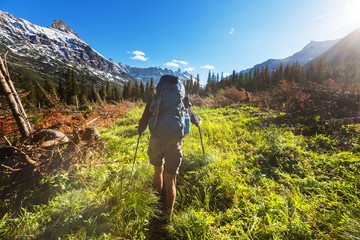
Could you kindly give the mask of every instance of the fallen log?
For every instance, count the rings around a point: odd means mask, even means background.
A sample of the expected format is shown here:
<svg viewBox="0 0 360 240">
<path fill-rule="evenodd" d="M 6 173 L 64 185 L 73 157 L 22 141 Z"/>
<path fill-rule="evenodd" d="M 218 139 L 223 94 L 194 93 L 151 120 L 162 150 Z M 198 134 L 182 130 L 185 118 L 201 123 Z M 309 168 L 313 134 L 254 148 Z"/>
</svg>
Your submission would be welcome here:
<svg viewBox="0 0 360 240">
<path fill-rule="evenodd" d="M 4 61 L 0 56 L 0 91 L 4 94 L 7 101 L 14 117 L 19 129 L 22 139 L 29 139 L 31 136 L 33 130 L 27 118 L 27 116 L 16 91 L 7 68 L 6 59 L 6 53 L 4 59 Z"/>
</svg>

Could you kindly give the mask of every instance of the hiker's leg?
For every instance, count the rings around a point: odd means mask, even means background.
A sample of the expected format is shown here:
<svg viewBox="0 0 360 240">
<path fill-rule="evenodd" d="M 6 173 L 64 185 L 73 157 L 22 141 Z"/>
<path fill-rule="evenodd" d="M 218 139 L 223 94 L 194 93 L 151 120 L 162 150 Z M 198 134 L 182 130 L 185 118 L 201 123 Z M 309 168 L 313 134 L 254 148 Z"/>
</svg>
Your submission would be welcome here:
<svg viewBox="0 0 360 240">
<path fill-rule="evenodd" d="M 163 174 L 164 166 L 162 165 L 158 166 L 154 166 L 154 172 L 153 179 L 154 185 L 157 191 L 160 193 L 163 187 Z"/>
<path fill-rule="evenodd" d="M 166 172 L 165 173 L 165 178 L 166 196 L 166 210 L 169 214 L 170 213 L 173 211 L 176 195 L 176 177 L 177 175 L 170 174 Z"/>
<path fill-rule="evenodd" d="M 150 160 L 150 162 L 154 167 L 154 171 L 153 180 L 154 186 L 159 193 L 162 191 L 163 185 L 163 181 L 164 161 L 164 155 L 163 144 L 161 144 L 152 138 L 150 138 L 148 150 L 147 152 Z"/>
<path fill-rule="evenodd" d="M 179 169 L 181 164 L 182 158 L 182 141 L 179 142 L 174 144 L 167 144 L 165 155 L 165 162 L 164 166 L 165 172 L 165 178 L 166 200 L 166 211 L 170 214 L 173 210 L 176 196 L 176 177 L 178 173 L 179 175 Z"/>
</svg>

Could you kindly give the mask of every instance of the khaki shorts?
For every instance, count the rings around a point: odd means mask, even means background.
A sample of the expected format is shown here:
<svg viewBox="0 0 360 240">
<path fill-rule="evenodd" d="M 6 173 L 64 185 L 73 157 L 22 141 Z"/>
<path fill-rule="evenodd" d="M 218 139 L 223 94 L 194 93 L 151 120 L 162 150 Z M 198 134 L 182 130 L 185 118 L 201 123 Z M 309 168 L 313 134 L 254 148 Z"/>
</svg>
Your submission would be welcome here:
<svg viewBox="0 0 360 240">
<path fill-rule="evenodd" d="M 148 150 L 147 152 L 150 159 L 150 163 L 155 166 L 160 166 L 164 164 L 164 171 L 170 174 L 174 175 L 179 173 L 179 168 L 181 164 L 182 160 L 182 147 L 183 141 L 181 140 L 180 142 L 172 144 L 164 144 L 157 141 L 156 139 L 150 138 Z"/>
</svg>

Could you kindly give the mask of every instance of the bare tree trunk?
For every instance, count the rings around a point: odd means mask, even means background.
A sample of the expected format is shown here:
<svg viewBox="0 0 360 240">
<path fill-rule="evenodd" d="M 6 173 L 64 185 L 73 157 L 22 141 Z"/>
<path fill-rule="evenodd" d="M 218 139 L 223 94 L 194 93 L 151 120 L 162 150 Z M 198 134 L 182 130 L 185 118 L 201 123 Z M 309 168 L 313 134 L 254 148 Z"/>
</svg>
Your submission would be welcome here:
<svg viewBox="0 0 360 240">
<path fill-rule="evenodd" d="M 27 116 L 19 98 L 14 86 L 10 78 L 10 77 L 6 64 L 6 53 L 5 56 L 4 61 L 0 56 L 0 86 L 7 100 L 13 115 L 18 126 L 20 131 L 20 133 L 23 139 L 29 138 L 31 136 L 32 130 L 31 126 L 28 120 L 27 121 Z"/>
</svg>

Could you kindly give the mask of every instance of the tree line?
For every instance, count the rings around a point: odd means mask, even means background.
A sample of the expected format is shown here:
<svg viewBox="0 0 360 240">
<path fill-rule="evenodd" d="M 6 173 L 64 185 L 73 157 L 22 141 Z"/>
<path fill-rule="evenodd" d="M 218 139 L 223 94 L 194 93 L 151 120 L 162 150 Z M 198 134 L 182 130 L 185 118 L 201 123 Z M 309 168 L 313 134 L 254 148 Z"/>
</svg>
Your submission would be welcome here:
<svg viewBox="0 0 360 240">
<path fill-rule="evenodd" d="M 103 82 L 96 84 L 87 80 L 83 74 L 79 74 L 73 69 L 67 69 L 67 73 L 60 73 L 54 78 L 47 75 L 43 75 L 43 82 L 29 80 L 21 73 L 16 76 L 15 83 L 16 88 L 25 92 L 26 98 L 26 102 L 31 105 L 42 108 L 52 107 L 61 103 L 70 105 L 80 106 L 103 103 L 119 103 L 125 100 L 132 101 L 137 101 L 141 100 L 147 102 L 155 93 L 155 85 L 153 77 L 150 81 L 145 83 L 138 80 L 125 82 L 122 89 L 116 85 L 112 85 L 109 81 Z M 186 90 L 187 94 L 202 94 L 203 91 L 200 85 L 200 79 L 198 74 L 195 80 L 192 76 L 183 82 Z"/>
<path fill-rule="evenodd" d="M 236 73 L 234 69 L 233 73 L 230 76 L 224 77 L 222 73 L 220 78 L 218 73 L 217 76 L 209 71 L 208 79 L 204 91 L 208 94 L 215 94 L 219 89 L 223 89 L 231 87 L 235 87 L 239 90 L 244 89 L 250 92 L 268 90 L 279 85 L 280 80 L 284 80 L 298 84 L 307 84 L 312 83 L 323 84 L 326 80 L 331 79 L 342 82 L 344 87 L 348 89 L 351 89 L 357 85 L 356 81 L 359 77 L 360 69 L 360 63 L 346 62 L 334 67 L 330 67 L 320 59 L 318 62 L 314 61 L 309 62 L 306 66 L 301 66 L 299 62 L 295 62 L 294 64 L 284 66 L 282 63 L 277 67 L 270 70 L 267 64 L 265 67 L 255 69 L 254 71 Z"/>
<path fill-rule="evenodd" d="M 27 103 L 41 108 L 56 106 L 59 102 L 69 105 L 83 106 L 86 105 L 104 103 L 119 103 L 125 100 L 134 101 L 142 100 L 147 101 L 155 92 L 154 80 L 153 79 L 144 86 L 144 82 L 136 80 L 135 82 L 129 81 L 125 83 L 122 90 L 117 85 L 111 85 L 109 81 L 101 82 L 100 86 L 87 80 L 83 74 L 79 74 L 73 69 L 68 69 L 66 73 L 64 74 L 59 73 L 56 77 L 52 79 L 48 76 L 44 74 L 42 82 L 29 80 L 25 78 L 24 74 L 20 73 L 15 80 L 15 85 L 17 89 L 25 90 Z"/>
</svg>

